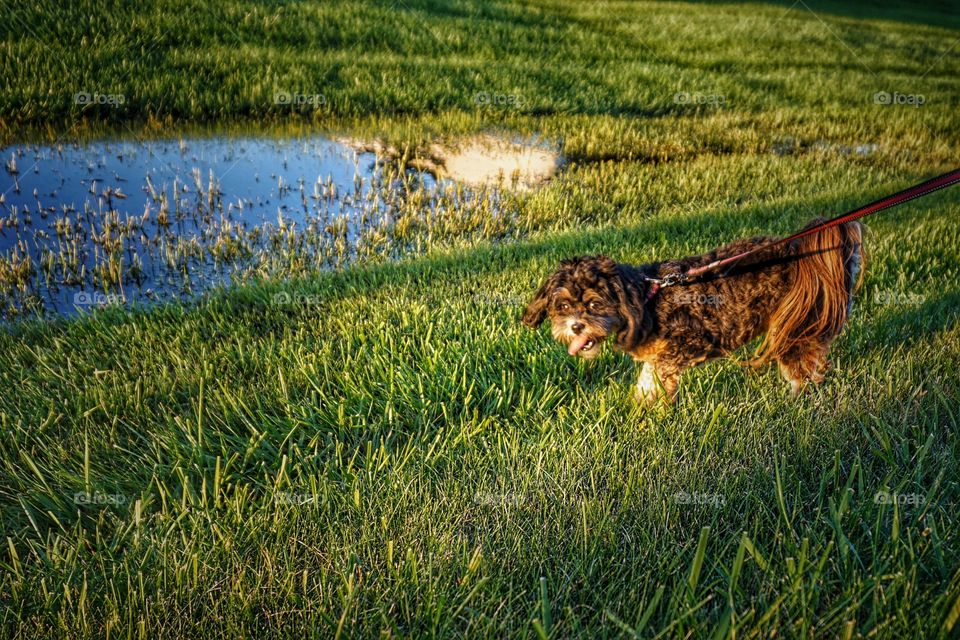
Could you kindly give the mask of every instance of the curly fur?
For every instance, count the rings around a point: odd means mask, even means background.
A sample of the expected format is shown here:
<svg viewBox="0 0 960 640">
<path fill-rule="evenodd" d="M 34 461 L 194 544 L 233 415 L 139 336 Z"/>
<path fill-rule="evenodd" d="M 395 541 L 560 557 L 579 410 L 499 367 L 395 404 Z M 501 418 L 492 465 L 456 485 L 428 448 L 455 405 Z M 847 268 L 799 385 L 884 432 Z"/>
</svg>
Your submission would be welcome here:
<svg viewBox="0 0 960 640">
<path fill-rule="evenodd" d="M 651 298 L 649 278 L 660 278 L 672 273 L 680 273 L 753 248 L 770 244 L 774 238 L 758 237 L 737 241 L 700 256 L 638 266 L 619 264 L 604 255 L 567 259 L 544 282 L 525 309 L 522 321 L 534 329 L 550 316 L 554 338 L 568 346 L 572 355 L 594 358 L 604 340 L 612 335 L 614 347 L 645 363 L 638 385 L 638 398 L 645 402 L 674 398 L 683 369 L 727 354 L 764 335 L 752 365 L 776 361 L 794 396 L 809 382 L 821 382 L 830 343 L 840 333 L 850 313 L 854 291 L 863 272 L 861 227 L 854 222 L 822 231 L 790 243 L 761 250 L 722 272 L 702 275 L 688 283 L 662 288 Z"/>
</svg>

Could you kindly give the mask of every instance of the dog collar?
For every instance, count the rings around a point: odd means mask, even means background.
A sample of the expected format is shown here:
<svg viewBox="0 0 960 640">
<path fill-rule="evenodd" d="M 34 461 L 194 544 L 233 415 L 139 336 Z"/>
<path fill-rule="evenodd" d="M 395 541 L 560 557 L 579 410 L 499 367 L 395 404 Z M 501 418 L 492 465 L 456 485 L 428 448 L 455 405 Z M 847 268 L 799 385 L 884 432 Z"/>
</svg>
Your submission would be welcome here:
<svg viewBox="0 0 960 640">
<path fill-rule="evenodd" d="M 649 281 L 651 282 L 647 293 L 646 300 L 649 301 L 656 295 L 662 285 L 658 282 L 654 281 Z"/>
</svg>

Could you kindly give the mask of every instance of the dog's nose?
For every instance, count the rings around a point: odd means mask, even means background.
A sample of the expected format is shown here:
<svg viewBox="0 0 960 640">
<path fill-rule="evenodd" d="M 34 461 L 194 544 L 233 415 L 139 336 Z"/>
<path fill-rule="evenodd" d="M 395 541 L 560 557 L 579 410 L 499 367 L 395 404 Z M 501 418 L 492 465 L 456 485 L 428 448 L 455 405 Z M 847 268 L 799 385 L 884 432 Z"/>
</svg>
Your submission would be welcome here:
<svg viewBox="0 0 960 640">
<path fill-rule="evenodd" d="M 584 324 L 579 322 L 572 324 L 571 326 L 571 330 L 572 330 L 574 334 L 578 335 L 582 332 L 584 328 Z"/>
</svg>

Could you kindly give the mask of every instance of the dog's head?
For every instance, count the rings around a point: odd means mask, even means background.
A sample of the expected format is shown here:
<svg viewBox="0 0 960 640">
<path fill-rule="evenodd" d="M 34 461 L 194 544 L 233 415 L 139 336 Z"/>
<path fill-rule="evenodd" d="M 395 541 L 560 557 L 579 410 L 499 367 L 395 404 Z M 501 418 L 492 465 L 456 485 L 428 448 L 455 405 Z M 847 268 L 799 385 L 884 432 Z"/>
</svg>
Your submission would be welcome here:
<svg viewBox="0 0 960 640">
<path fill-rule="evenodd" d="M 532 329 L 538 327 L 549 314 L 554 338 L 567 346 L 569 354 L 591 358 L 599 354 L 600 344 L 611 334 L 616 335 L 616 345 L 622 350 L 628 351 L 638 344 L 649 330 L 650 320 L 644 313 L 644 298 L 639 288 L 625 278 L 615 262 L 606 256 L 589 256 L 564 260 L 558 269 L 544 282 L 526 308 L 521 321 Z"/>
</svg>

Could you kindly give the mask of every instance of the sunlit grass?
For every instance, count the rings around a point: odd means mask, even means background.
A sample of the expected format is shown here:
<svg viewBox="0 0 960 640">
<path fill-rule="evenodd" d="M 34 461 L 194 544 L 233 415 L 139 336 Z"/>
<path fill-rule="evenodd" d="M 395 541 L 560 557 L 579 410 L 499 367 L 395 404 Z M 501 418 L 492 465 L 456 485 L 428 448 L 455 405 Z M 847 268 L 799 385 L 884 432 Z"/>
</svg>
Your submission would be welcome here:
<svg viewBox="0 0 960 640">
<path fill-rule="evenodd" d="M 620 226 L 591 226 L 576 232 L 538 233 L 526 241 L 434 252 L 423 258 L 216 294 L 189 311 L 166 308 L 130 315 L 112 311 L 74 322 L 22 323 L 0 338 L 0 384 L 16 392 L 3 395 L 3 519 L 10 541 L 2 587 L 12 620 L 53 635 L 135 631 L 141 623 L 174 636 L 227 627 L 258 634 L 308 628 L 325 637 L 342 625 L 349 635 L 530 635 L 543 623 L 540 580 L 544 578 L 552 635 L 707 632 L 719 625 L 750 632 L 833 635 L 874 630 L 886 637 L 937 634 L 957 598 L 956 441 L 960 346 L 955 282 L 960 255 L 956 198 L 937 196 L 870 223 L 872 264 L 851 325 L 833 353 L 834 368 L 822 389 L 794 403 L 773 371 L 753 376 L 731 362 L 712 364 L 687 377 L 677 407 L 644 413 L 632 405 L 629 388 L 637 371 L 627 359 L 609 353 L 588 367 L 569 359 L 543 334 L 533 334 L 515 322 L 523 300 L 560 256 L 600 250 L 630 261 L 677 255 L 761 228 L 787 226 L 813 203 L 846 199 L 818 194 L 815 181 L 790 188 L 780 175 L 787 197 L 757 206 L 670 211 Z M 877 492 L 907 496 L 908 504 L 876 503 Z M 845 198 L 868 197 L 853 181 Z"/>
<path fill-rule="evenodd" d="M 609 351 L 590 364 L 570 359 L 544 332 L 532 333 L 516 322 L 524 302 L 548 270 L 568 255 L 604 252 L 621 261 L 641 262 L 696 253 L 741 236 L 790 232 L 816 215 L 841 212 L 956 165 L 956 56 L 941 56 L 957 35 L 956 19 L 933 10 L 813 5 L 674 3 L 659 4 L 223 3 L 178 3 L 138 5 L 9 5 L 0 64 L 0 107 L 4 136 L 59 134 L 84 114 L 83 136 L 123 126 L 139 134 L 217 119 L 240 126 L 332 127 L 410 147 L 490 128 L 562 139 L 567 169 L 544 188 L 502 202 L 504 215 L 415 219 L 396 252 L 364 256 L 348 265 L 319 264 L 282 234 L 262 280 L 200 298 L 189 308 L 109 309 L 80 319 L 14 322 L 0 331 L 0 543 L 0 616 L 6 635 L 61 637 L 615 637 L 954 637 L 960 615 L 960 567 L 958 407 L 960 403 L 960 191 L 945 191 L 868 220 L 869 267 L 849 326 L 830 355 L 834 364 L 823 386 L 794 402 L 772 369 L 753 374 L 731 361 L 712 363 L 685 377 L 676 406 L 643 411 L 631 402 L 635 364 Z M 325 112 L 295 118 L 272 102 L 273 91 L 314 92 L 326 95 Z M 69 102 L 77 91 L 127 94 L 126 109 L 77 109 Z M 926 95 L 923 108 L 876 105 L 877 90 Z M 472 104 L 477 92 L 526 97 L 519 110 Z M 723 105 L 693 107 L 673 101 L 677 92 L 724 96 Z M 16 282 L 22 263 L 2 262 L 0 283 Z M 75 46 L 91 28 L 102 34 L 93 48 Z M 47 268 L 70 271 L 69 251 Z M 226 257 L 244 247 L 225 244 L 213 249 Z"/>
</svg>

